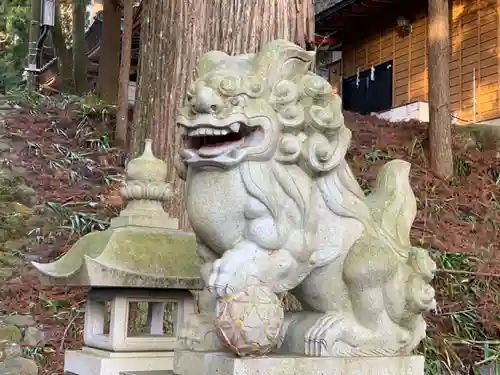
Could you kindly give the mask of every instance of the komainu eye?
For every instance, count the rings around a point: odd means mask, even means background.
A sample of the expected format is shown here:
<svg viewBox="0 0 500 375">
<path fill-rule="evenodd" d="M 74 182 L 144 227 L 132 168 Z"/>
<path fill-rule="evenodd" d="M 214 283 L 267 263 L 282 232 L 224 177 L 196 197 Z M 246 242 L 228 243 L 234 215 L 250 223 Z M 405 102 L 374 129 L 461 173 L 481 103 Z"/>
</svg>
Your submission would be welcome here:
<svg viewBox="0 0 500 375">
<path fill-rule="evenodd" d="M 236 95 L 238 96 L 231 97 L 229 100 L 229 101 L 232 106 L 236 106 L 243 107 L 246 105 L 246 96 L 244 95 Z"/>
</svg>

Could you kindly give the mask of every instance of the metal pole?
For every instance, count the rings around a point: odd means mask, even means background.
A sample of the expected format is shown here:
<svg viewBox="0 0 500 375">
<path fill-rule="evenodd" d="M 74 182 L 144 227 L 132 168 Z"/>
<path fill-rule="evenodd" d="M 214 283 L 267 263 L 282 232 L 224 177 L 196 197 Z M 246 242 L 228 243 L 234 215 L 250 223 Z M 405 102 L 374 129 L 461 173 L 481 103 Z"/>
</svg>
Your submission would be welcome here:
<svg viewBox="0 0 500 375">
<path fill-rule="evenodd" d="M 28 76 L 27 78 L 28 88 L 32 90 L 36 88 L 36 76 L 35 71 L 38 67 L 37 66 L 37 61 L 38 49 L 37 45 L 40 34 L 41 3 L 42 0 L 31 0 L 31 16 L 29 36 L 28 54 L 27 58 Z"/>
</svg>

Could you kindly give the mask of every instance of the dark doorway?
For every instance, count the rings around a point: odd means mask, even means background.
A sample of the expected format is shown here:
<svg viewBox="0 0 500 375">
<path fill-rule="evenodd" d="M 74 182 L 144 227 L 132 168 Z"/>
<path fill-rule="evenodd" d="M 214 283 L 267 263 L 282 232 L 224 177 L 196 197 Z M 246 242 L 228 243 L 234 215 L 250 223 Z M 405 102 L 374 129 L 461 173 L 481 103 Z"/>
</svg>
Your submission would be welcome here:
<svg viewBox="0 0 500 375">
<path fill-rule="evenodd" d="M 374 67 L 374 72 L 370 69 L 360 72 L 359 76 L 355 75 L 344 79 L 342 85 L 342 93 L 343 105 L 345 110 L 362 114 L 369 114 L 372 112 L 378 112 L 387 110 L 392 107 L 392 83 L 393 69 L 392 60 Z"/>
</svg>

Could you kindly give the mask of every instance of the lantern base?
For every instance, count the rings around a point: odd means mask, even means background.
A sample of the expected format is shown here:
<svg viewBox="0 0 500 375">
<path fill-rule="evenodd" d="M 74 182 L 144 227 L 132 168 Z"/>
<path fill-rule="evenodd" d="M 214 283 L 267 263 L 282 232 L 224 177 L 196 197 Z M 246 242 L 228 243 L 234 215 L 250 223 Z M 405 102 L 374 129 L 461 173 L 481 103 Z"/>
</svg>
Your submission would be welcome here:
<svg viewBox="0 0 500 375">
<path fill-rule="evenodd" d="M 313 357 L 282 355 L 273 355 L 261 357 L 245 358 L 238 358 L 231 354 L 220 353 L 207 353 L 204 358 L 202 375 L 248 375 L 252 374 L 267 375 L 315 375 L 319 374 L 330 375 L 348 375 L 353 374 L 376 375 L 424 375 L 424 357 L 420 356 L 386 357 Z"/>
<path fill-rule="evenodd" d="M 113 352 L 86 347 L 84 347 L 80 350 L 69 350 L 65 352 L 64 365 L 64 369 L 65 373 L 80 375 L 119 375 L 126 371 L 164 371 L 166 373 L 173 368 L 174 351 L 160 352 Z"/>
</svg>

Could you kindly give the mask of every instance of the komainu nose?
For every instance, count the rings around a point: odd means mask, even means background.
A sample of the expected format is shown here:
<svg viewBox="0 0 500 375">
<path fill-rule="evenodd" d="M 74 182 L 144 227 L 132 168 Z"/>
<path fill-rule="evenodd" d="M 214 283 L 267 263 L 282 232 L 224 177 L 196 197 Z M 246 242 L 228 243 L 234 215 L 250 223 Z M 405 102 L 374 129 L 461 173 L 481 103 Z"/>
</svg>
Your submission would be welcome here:
<svg viewBox="0 0 500 375">
<path fill-rule="evenodd" d="M 202 114 L 213 114 L 219 112 L 223 106 L 223 101 L 216 91 L 209 87 L 203 86 L 198 86 L 191 100 L 192 108 L 194 112 Z"/>
</svg>

